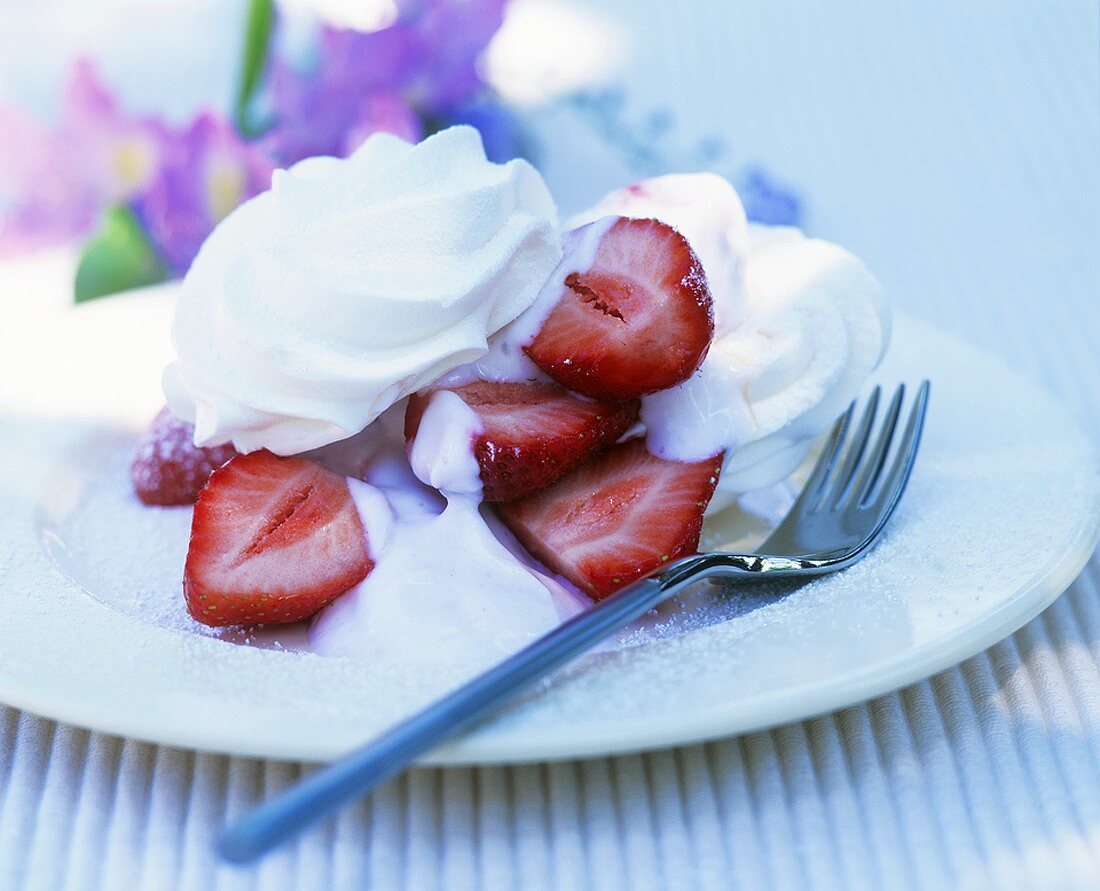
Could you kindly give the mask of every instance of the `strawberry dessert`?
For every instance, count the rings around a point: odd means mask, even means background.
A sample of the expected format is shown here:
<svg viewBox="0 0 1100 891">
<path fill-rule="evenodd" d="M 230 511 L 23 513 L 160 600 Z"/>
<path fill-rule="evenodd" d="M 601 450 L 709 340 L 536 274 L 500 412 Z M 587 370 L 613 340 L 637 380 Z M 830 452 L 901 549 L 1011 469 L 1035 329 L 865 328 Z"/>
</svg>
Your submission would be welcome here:
<svg viewBox="0 0 1100 891">
<path fill-rule="evenodd" d="M 190 616 L 209 626 L 309 623 L 309 647 L 320 654 L 411 663 L 484 665 L 514 651 L 571 614 L 698 548 L 705 521 L 717 511 L 738 510 L 739 497 L 789 477 L 874 368 L 888 340 L 888 318 L 876 280 L 848 251 L 789 229 L 749 226 L 733 186 L 713 173 L 661 176 L 612 193 L 563 226 L 543 180 L 527 162 L 489 163 L 475 130 L 457 126 L 413 145 L 389 135 L 373 135 L 349 159 L 313 158 L 276 173 L 271 189 L 234 211 L 208 239 L 182 285 L 173 333 L 178 358 L 164 373 L 168 405 L 143 437 L 133 464 L 134 491 L 147 505 L 195 505 L 182 587 Z"/>
</svg>

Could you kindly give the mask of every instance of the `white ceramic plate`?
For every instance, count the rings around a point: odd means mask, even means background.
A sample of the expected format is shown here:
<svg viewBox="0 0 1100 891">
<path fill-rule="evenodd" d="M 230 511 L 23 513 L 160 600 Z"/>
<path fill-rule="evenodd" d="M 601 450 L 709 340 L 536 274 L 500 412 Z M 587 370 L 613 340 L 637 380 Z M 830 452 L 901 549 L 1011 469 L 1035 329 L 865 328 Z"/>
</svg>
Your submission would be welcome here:
<svg viewBox="0 0 1100 891">
<path fill-rule="evenodd" d="M 689 603 L 667 605 L 648 630 L 631 635 L 626 644 L 584 657 L 471 734 L 433 754 L 435 763 L 477 763 L 578 757 L 671 745 L 757 729 L 835 709 L 916 681 L 985 648 L 1016 629 L 1049 604 L 1078 573 L 1097 541 L 1099 483 L 1094 453 L 1082 433 L 1051 397 L 957 340 L 903 317 L 878 378 L 887 384 L 930 377 L 935 387 L 925 443 L 909 490 L 882 544 L 857 567 L 798 588 L 744 588 L 727 593 L 705 589 Z M 179 589 L 190 511 L 142 509 L 130 494 L 126 470 L 135 435 L 160 405 L 159 374 L 166 355 L 171 295 L 154 292 L 109 300 L 10 332 L 0 339 L 0 700 L 62 721 L 162 743 L 247 755 L 324 761 L 355 746 L 458 680 L 445 672 L 394 668 L 237 643 L 211 636 L 186 618 Z M 712 540 L 735 530 L 710 530 Z"/>
</svg>

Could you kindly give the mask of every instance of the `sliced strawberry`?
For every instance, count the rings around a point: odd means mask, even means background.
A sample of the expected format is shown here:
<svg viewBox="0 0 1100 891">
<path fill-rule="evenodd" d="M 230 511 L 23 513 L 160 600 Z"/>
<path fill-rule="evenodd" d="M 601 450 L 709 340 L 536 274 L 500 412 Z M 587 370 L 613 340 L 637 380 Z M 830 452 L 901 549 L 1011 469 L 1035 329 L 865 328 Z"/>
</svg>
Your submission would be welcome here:
<svg viewBox="0 0 1100 891">
<path fill-rule="evenodd" d="M 373 568 L 361 519 L 352 498 L 345 478 L 315 462 L 299 458 L 280 458 L 264 450 L 236 457 L 212 475 L 197 502 L 192 523 L 190 544 L 185 566 L 184 591 L 189 611 L 196 620 L 211 626 L 239 624 L 283 624 L 307 618 L 363 579 Z"/>
<path fill-rule="evenodd" d="M 619 218 L 600 236 L 590 268 L 568 274 L 560 284 L 561 296 L 525 352 L 543 371 L 568 388 L 597 399 L 629 399 L 666 389 L 687 380 L 704 361 L 714 330 L 712 300 L 700 262 L 683 236 L 671 227 L 656 220 Z M 574 232 L 566 242 L 579 256 L 592 250 L 586 245 L 607 221 L 598 221 Z"/>
<path fill-rule="evenodd" d="M 552 383 L 505 383 L 478 381 L 450 389 L 478 414 L 483 429 L 474 442 L 474 452 L 480 466 L 484 501 L 511 501 L 545 488 L 615 442 L 636 420 L 640 408 L 637 400 L 616 403 L 595 401 L 579 397 Z M 434 390 L 417 393 L 410 399 L 405 420 L 405 439 L 411 444 Z"/>
<path fill-rule="evenodd" d="M 131 477 L 134 489 L 140 500 L 146 504 L 167 506 L 192 504 L 213 472 L 237 454 L 232 445 L 197 447 L 193 443 L 194 426 L 178 418 L 166 406 L 157 415 L 140 440 L 131 465 Z"/>
<path fill-rule="evenodd" d="M 721 468 L 722 455 L 692 464 L 663 460 L 649 453 L 642 438 L 633 438 L 609 449 L 554 485 L 530 497 L 498 508 L 503 521 L 536 558 L 598 600 L 673 560 L 697 552 L 704 512 L 713 494 Z"/>
</svg>

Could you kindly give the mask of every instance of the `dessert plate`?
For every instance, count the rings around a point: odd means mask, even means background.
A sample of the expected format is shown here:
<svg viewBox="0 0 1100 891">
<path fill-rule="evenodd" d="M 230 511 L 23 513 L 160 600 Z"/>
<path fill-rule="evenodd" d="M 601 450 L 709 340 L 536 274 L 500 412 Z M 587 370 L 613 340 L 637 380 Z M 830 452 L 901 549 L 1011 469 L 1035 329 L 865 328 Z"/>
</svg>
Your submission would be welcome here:
<svg viewBox="0 0 1100 891">
<path fill-rule="evenodd" d="M 1085 436 L 1052 397 L 953 337 L 913 319 L 899 318 L 889 354 L 874 377 L 887 385 L 930 377 L 935 391 L 924 443 L 909 490 L 880 546 L 858 566 L 798 587 L 706 588 L 666 607 L 639 628 L 573 664 L 464 738 L 434 752 L 430 762 L 453 764 L 571 758 L 665 746 L 754 730 L 836 709 L 916 681 L 976 653 L 1012 632 L 1048 605 L 1075 577 L 1094 548 L 1100 523 L 1100 485 L 1095 454 Z M 0 701 L 59 720 L 154 742 L 243 755 L 312 760 L 333 759 L 461 680 L 453 669 L 364 663 L 295 651 L 294 631 L 242 640 L 196 625 L 185 614 L 179 586 L 189 527 L 190 509 L 143 509 L 130 492 L 127 467 L 137 434 L 162 403 L 158 378 L 167 354 L 173 289 L 165 286 L 75 309 L 0 336 Z M 704 545 L 753 544 L 768 532 L 766 523 L 734 509 L 708 523 Z"/>
</svg>

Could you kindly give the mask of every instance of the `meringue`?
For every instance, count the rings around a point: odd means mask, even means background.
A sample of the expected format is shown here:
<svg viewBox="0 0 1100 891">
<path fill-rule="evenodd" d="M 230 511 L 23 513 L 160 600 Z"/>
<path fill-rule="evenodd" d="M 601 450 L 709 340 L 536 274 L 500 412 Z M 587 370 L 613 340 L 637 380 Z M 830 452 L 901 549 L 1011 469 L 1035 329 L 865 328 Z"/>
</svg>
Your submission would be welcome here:
<svg viewBox="0 0 1100 891">
<path fill-rule="evenodd" d="M 233 211 L 208 238 L 183 282 L 172 333 L 178 358 L 166 369 L 163 384 L 172 411 L 195 424 L 198 445 L 232 442 L 242 452 L 265 448 L 284 456 L 320 447 L 358 433 L 395 402 L 486 352 L 489 338 L 529 308 L 561 257 L 555 205 L 538 171 L 521 159 L 498 165 L 487 161 L 478 132 L 470 127 L 451 127 L 415 145 L 388 134 L 373 134 L 349 159 L 310 158 L 274 175 L 272 188 Z"/>
</svg>

